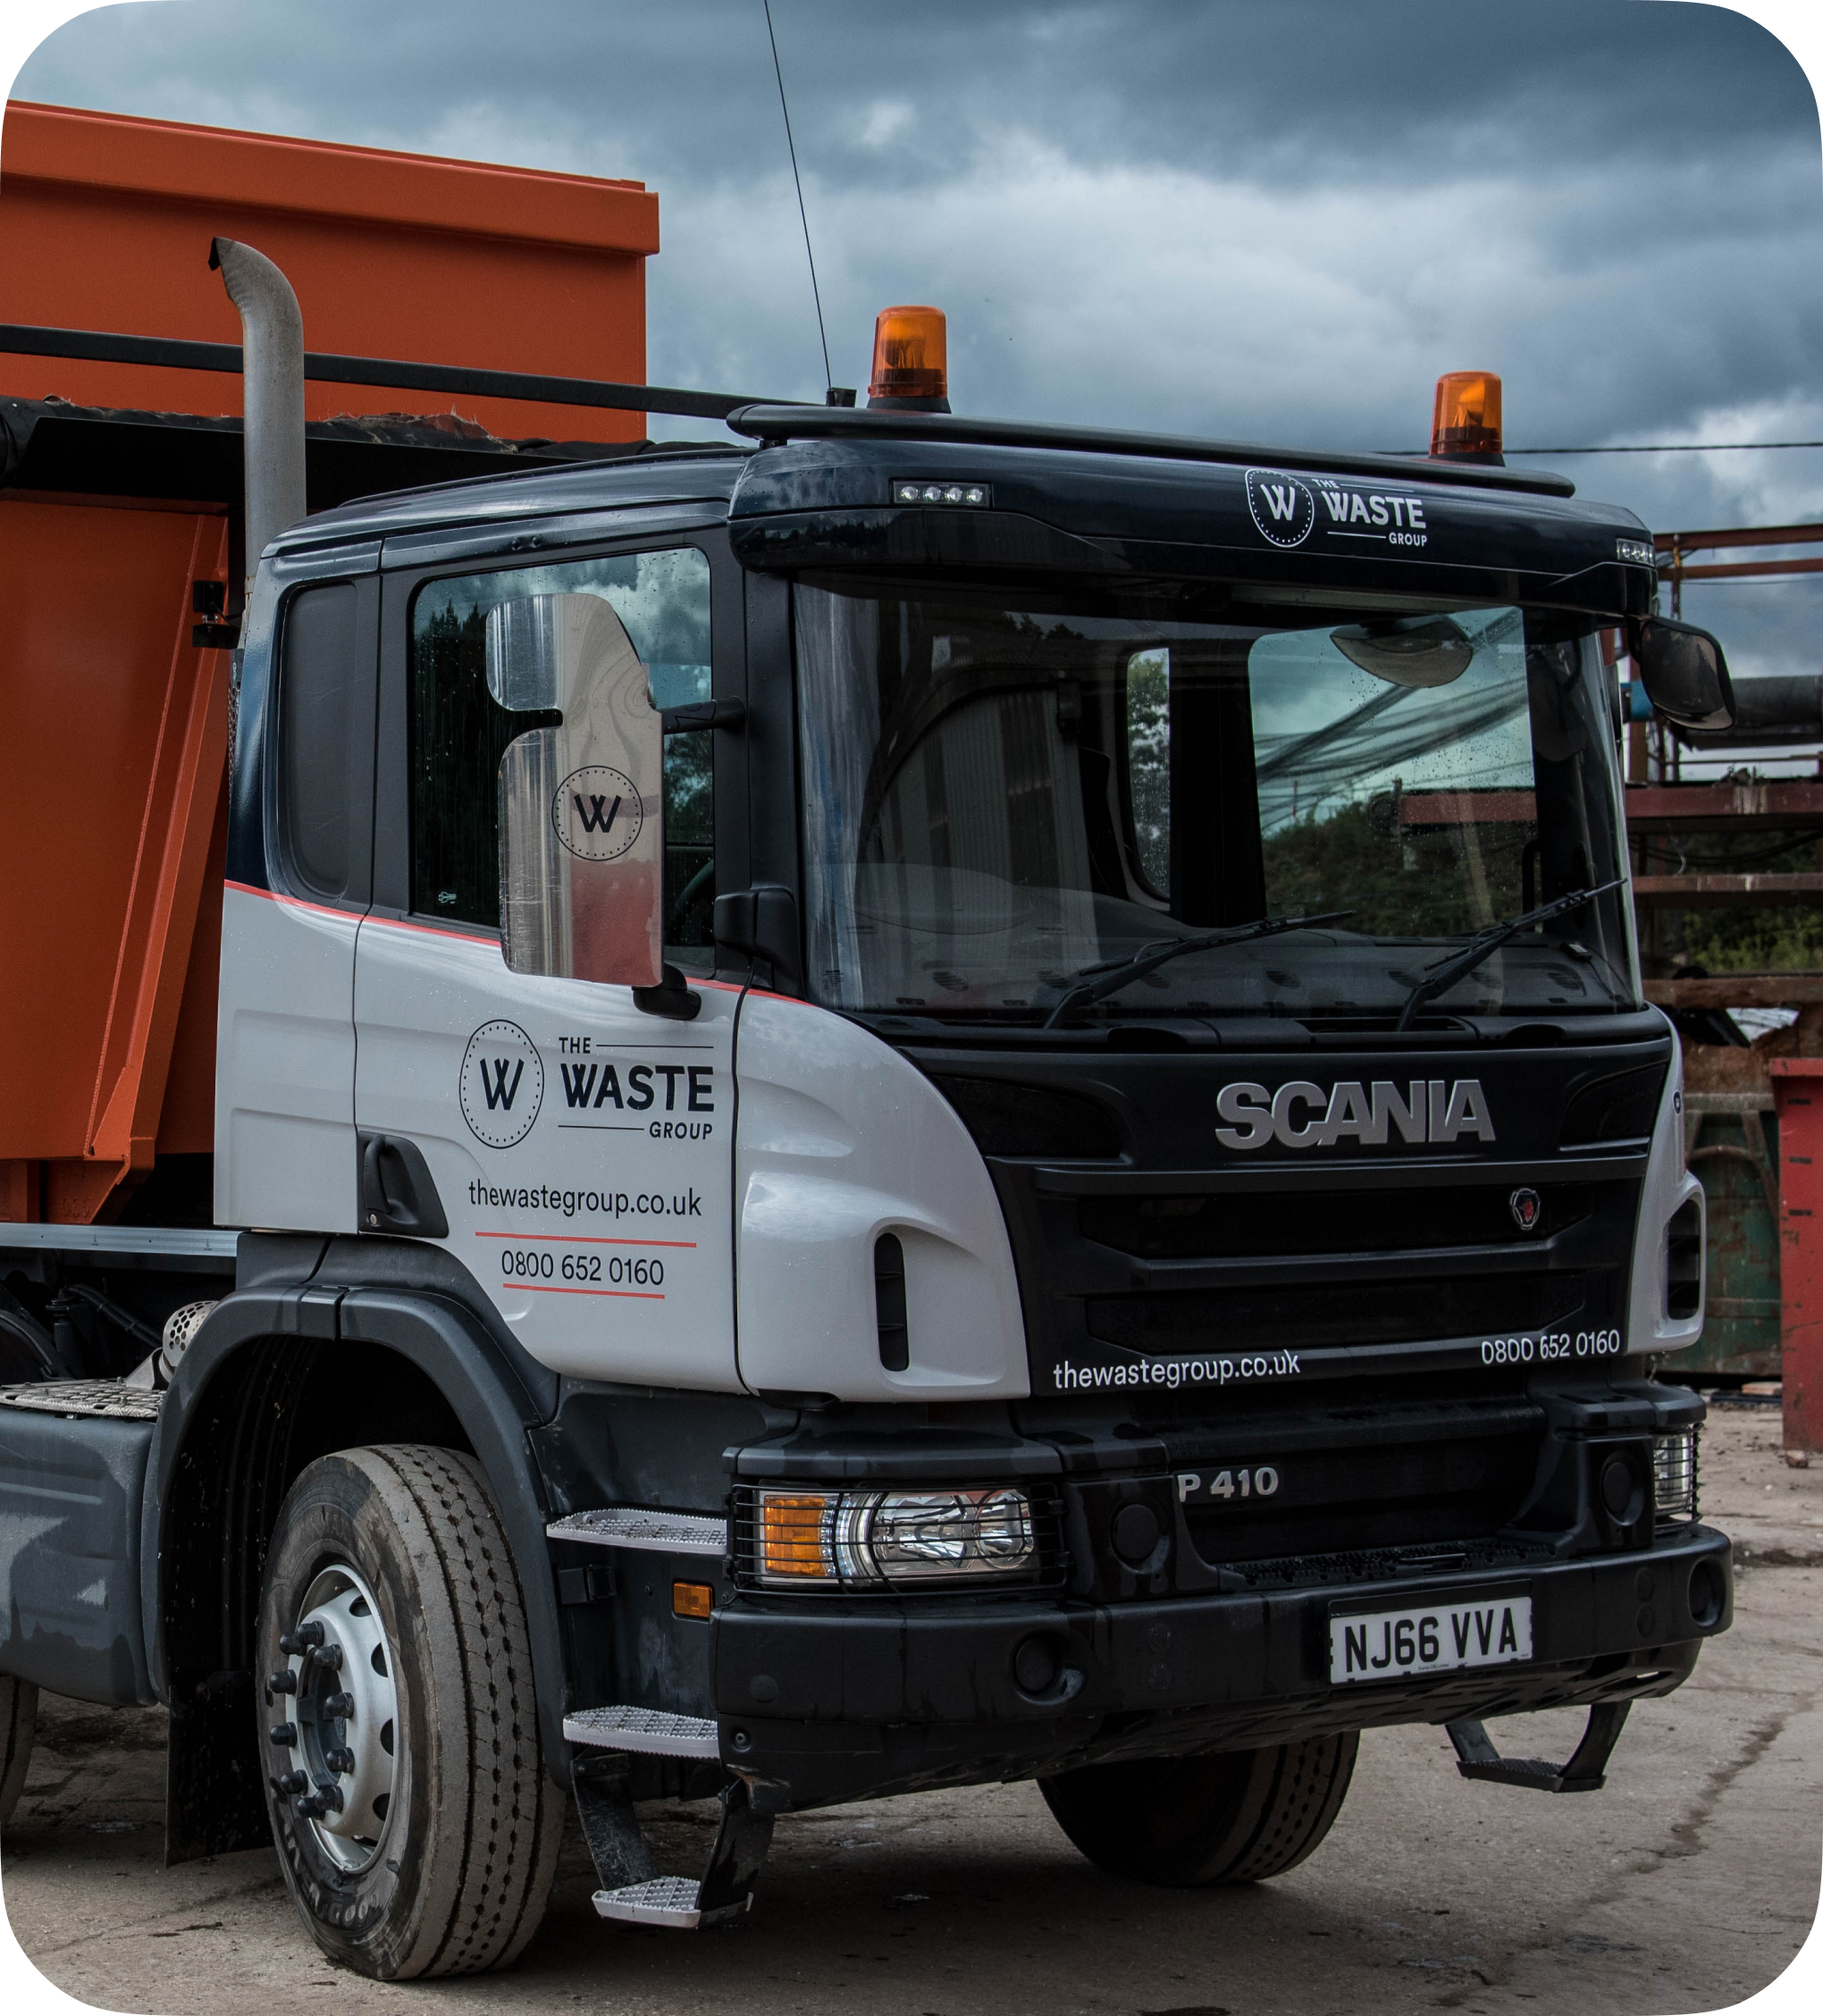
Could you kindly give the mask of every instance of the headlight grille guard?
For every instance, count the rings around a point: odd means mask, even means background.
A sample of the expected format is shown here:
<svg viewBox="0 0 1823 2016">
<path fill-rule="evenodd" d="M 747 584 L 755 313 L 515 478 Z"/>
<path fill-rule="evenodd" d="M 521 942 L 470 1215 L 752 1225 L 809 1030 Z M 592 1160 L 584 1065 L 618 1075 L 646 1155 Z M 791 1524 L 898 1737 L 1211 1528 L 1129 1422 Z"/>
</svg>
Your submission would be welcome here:
<svg viewBox="0 0 1823 2016">
<path fill-rule="evenodd" d="M 729 1500 L 733 1583 L 738 1591 L 770 1598 L 850 1601 L 966 1598 L 978 1600 L 1060 1591 L 1065 1584 L 1068 1563 L 1063 1539 L 1063 1503 L 1057 1486 L 1046 1480 L 997 1480 L 985 1477 L 979 1481 L 942 1483 L 776 1480 L 735 1485 Z M 946 1578 L 823 1581 L 806 1575 L 802 1583 L 762 1579 L 760 1572 L 761 1493 L 839 1494 L 851 1500 L 882 1492 L 896 1494 L 1004 1489 L 1021 1491 L 1030 1504 L 1033 1548 L 1029 1562 L 1018 1572 L 979 1573 Z"/>
</svg>

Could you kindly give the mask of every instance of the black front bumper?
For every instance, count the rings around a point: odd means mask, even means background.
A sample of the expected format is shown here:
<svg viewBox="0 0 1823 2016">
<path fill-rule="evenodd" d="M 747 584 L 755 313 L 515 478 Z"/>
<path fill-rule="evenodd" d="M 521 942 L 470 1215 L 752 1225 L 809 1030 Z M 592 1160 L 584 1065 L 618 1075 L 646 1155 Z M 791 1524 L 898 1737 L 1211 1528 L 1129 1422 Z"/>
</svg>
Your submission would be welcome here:
<svg viewBox="0 0 1823 2016">
<path fill-rule="evenodd" d="M 758 1782 L 765 1802 L 778 1808 L 1025 1776 L 1119 1758 L 1248 1748 L 1367 1726 L 1475 1718 L 1671 1692 L 1691 1672 L 1702 1641 L 1726 1629 L 1733 1617 L 1730 1547 L 1724 1535 L 1695 1525 L 1625 1554 L 1283 1589 L 1096 1604 L 1048 1597 L 1002 1601 L 811 1601 L 737 1595 L 718 1611 L 712 1628 L 711 1686 L 725 1764 Z M 1533 1657 L 1520 1663 L 1332 1686 L 1328 1675 L 1332 1605 L 1394 1610 L 1523 1589 L 1532 1596 Z M 1029 1692 L 1014 1671 L 1022 1647 L 1025 1676 L 1055 1673 L 1043 1691 Z"/>
</svg>

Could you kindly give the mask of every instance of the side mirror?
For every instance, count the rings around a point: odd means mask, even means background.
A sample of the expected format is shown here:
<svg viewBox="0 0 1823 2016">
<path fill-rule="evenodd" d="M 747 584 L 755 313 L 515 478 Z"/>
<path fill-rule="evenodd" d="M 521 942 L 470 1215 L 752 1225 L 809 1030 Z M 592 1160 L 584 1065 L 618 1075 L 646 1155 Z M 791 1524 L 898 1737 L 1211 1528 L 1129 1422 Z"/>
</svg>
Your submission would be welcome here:
<svg viewBox="0 0 1823 2016">
<path fill-rule="evenodd" d="M 1676 725 L 1700 732 L 1729 728 L 1735 719 L 1735 701 L 1722 646 L 1710 633 L 1684 624 L 1652 616 L 1635 624 L 1630 641 L 1633 657 L 1647 694 L 1655 709 Z"/>
<path fill-rule="evenodd" d="M 616 610 L 600 597 L 571 593 L 530 597 L 499 604 L 488 612 L 485 636 L 487 681 L 495 701 L 512 710 L 560 713 L 559 725 L 533 727 L 508 744 L 498 773 L 503 955 L 510 970 L 643 987 L 659 987 L 662 979 L 662 720 L 650 698 L 647 674 Z"/>
</svg>

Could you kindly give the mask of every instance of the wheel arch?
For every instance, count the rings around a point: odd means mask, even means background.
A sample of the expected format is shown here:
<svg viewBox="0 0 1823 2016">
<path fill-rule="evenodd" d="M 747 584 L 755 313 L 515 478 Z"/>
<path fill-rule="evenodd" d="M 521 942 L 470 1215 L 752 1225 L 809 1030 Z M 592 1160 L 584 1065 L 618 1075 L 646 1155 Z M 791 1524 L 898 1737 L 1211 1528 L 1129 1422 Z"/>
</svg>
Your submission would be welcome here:
<svg viewBox="0 0 1823 2016">
<path fill-rule="evenodd" d="M 167 1861 L 265 1844 L 268 1833 L 256 1756 L 248 1740 L 259 1592 L 266 1550 L 285 1492 L 308 1463 L 335 1449 L 409 1440 L 465 1449 L 481 1463 L 499 1509 L 525 1599 L 543 1744 L 554 1769 L 567 1752 L 561 1731 L 566 1676 L 558 1606 L 544 1535 L 545 1496 L 525 1433 L 550 1410 L 473 1312 L 448 1295 L 391 1284 L 343 1286 L 315 1278 L 288 1285 L 265 1284 L 224 1299 L 191 1342 L 161 1407 L 142 1516 L 142 1585 L 150 1675 L 172 1709 L 167 1781 Z"/>
</svg>

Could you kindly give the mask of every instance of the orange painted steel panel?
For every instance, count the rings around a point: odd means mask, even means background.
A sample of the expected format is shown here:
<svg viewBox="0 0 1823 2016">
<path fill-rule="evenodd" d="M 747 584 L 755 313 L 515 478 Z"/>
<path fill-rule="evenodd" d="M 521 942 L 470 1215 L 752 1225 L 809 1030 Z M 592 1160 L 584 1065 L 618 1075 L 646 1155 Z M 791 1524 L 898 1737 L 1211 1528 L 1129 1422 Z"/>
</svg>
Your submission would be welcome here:
<svg viewBox="0 0 1823 2016">
<path fill-rule="evenodd" d="M 114 1211 L 155 1154 L 210 1151 L 223 844 L 226 655 L 191 647 L 190 582 L 227 576 L 226 517 L 192 505 L 0 492 L 0 942 L 6 949 L 0 1048 L 13 1073 L 0 1104 L 0 1216 L 88 1222 Z M 311 349 L 483 368 L 643 382 L 644 258 L 658 250 L 657 197 L 642 186 L 15 103 L 0 130 L 0 259 L 8 321 L 235 343 L 239 323 L 206 256 L 213 235 L 242 238 L 278 261 L 298 290 Z M 0 392 L 97 405 L 213 415 L 241 411 L 236 375 L 0 355 Z M 461 399 L 456 409 L 501 436 L 612 441 L 641 438 L 643 416 L 494 399 Z M 350 405 L 424 413 L 424 394 L 311 384 L 308 416 L 332 418 Z"/>
<path fill-rule="evenodd" d="M 218 792 L 214 829 L 205 866 L 202 887 L 155 1141 L 156 1154 L 213 1154 L 218 989 L 226 847 L 228 797 L 225 770 Z"/>
<path fill-rule="evenodd" d="M 279 263 L 300 298 L 307 347 L 321 351 L 636 382 L 645 380 L 644 258 L 658 250 L 658 197 L 641 185 L 15 103 L 0 130 L 0 272 L 6 275 L 4 319 L 19 323 L 236 343 L 239 323 L 207 257 L 212 236 L 240 238 Z M 240 381 L 231 374 L 0 355 L 0 391 L 35 399 L 54 393 L 79 403 L 211 414 L 239 413 Z M 643 437 L 643 415 L 466 397 L 453 405 L 500 436 L 614 441 Z M 307 387 L 307 416 L 442 409 L 428 394 L 314 383 Z"/>
<path fill-rule="evenodd" d="M 1769 1064 L 1779 1122 L 1782 1316 L 1781 1358 L 1785 1448 L 1808 1451 L 1823 1450 L 1823 1058 L 1774 1058 Z"/>
<path fill-rule="evenodd" d="M 9 870 L 0 880 L 0 945 L 6 946 L 6 983 L 0 990 L 0 1054 L 14 1062 L 0 1111 L 0 1162 L 12 1167 L 4 1201 L 26 1209 L 22 1161 L 45 1164 L 38 1206 L 46 1218 L 87 1222 L 102 1214 L 121 1184 L 151 1168 L 219 812 L 225 759 L 227 654 L 191 647 L 191 582 L 226 576 L 227 525 L 222 515 L 15 502 L 0 491 L 0 842 Z"/>
</svg>

